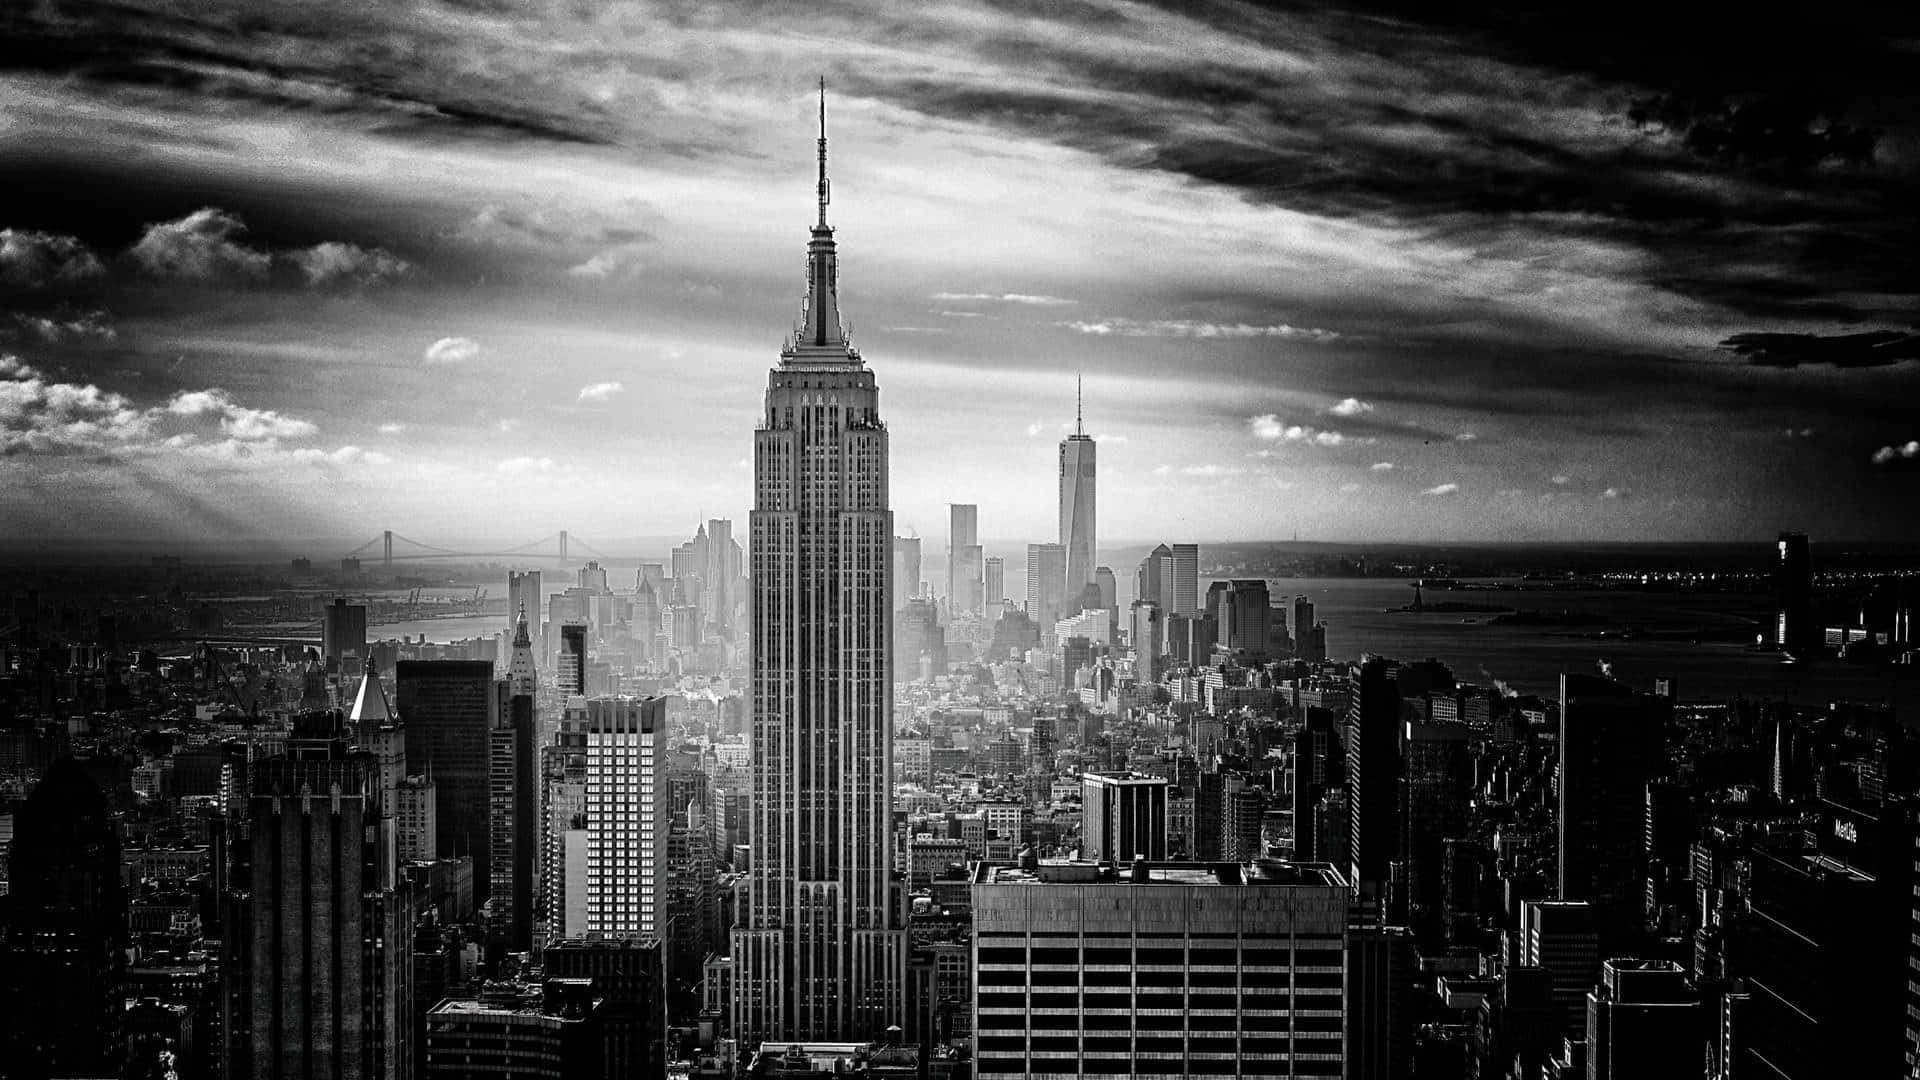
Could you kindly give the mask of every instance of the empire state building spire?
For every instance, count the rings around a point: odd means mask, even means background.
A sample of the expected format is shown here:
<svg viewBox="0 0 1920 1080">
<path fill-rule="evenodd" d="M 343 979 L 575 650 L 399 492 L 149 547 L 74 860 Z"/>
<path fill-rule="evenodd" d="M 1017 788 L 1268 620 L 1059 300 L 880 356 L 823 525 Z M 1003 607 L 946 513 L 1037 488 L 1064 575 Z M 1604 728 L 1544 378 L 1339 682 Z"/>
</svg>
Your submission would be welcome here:
<svg viewBox="0 0 1920 1080">
<path fill-rule="evenodd" d="M 824 83 L 823 77 L 820 84 L 817 193 L 818 215 L 808 247 L 807 274 L 807 294 L 801 321 L 790 347 L 783 352 L 783 363 L 809 365 L 858 363 L 858 354 L 850 344 L 839 314 L 837 294 L 837 258 L 832 228 L 827 221 L 827 208 L 831 198 L 831 187 L 827 169 L 827 149 Z"/>
</svg>

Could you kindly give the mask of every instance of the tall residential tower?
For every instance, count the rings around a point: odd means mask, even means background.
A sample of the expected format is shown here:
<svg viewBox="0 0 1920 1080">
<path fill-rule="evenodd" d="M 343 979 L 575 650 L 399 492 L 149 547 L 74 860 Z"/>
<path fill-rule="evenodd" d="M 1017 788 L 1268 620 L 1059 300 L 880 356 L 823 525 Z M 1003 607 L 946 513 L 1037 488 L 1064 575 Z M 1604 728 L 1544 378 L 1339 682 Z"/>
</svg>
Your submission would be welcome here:
<svg viewBox="0 0 1920 1080">
<path fill-rule="evenodd" d="M 753 628 L 750 653 L 754 787 L 750 815 L 752 858 L 745 909 L 731 941 L 735 967 L 734 1032 L 746 1047 L 767 1040 L 872 1040 L 903 1018 L 906 941 L 891 894 L 891 616 L 888 585 L 893 531 L 888 495 L 888 435 L 878 413 L 876 382 L 847 337 L 838 313 L 836 245 L 829 225 L 823 93 L 819 147 L 819 214 L 808 249 L 808 291 L 800 325 L 770 373 L 764 419 L 755 436 L 755 500 L 750 533 Z"/>
</svg>

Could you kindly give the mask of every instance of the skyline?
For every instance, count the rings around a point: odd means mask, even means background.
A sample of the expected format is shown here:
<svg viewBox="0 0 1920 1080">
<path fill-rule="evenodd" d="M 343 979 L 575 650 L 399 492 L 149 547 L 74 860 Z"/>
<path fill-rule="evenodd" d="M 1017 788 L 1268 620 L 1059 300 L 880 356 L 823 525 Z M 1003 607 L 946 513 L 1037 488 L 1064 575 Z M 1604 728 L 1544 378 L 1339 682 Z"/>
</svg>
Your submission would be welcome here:
<svg viewBox="0 0 1920 1080">
<path fill-rule="evenodd" d="M 1911 27 L 1840 18 L 1816 31 L 1743 25 L 1703 63 L 1683 27 L 1620 59 L 1570 48 L 1578 31 L 1629 41 L 1626 28 L 1420 21 L 1388 10 L 1171 14 L 1136 5 L 1067 5 L 1026 21 L 977 4 L 940 5 L 905 19 L 866 10 L 732 17 L 693 6 L 597 17 L 427 7 L 403 15 L 148 4 L 140 16 L 81 4 L 8 13 L 0 79 L 17 108 L 0 128 L 0 302 L 0 516 L 22 537 L 285 538 L 378 531 L 525 541 L 515 522 L 557 521 L 587 537 L 672 535 L 692 516 L 746 517 L 756 378 L 805 284 L 791 262 L 807 193 L 815 73 L 829 82 L 854 337 L 887 386 L 899 533 L 942 538 L 946 503 L 979 503 L 983 535 L 1044 541 L 1056 532 L 1055 445 L 1073 426 L 1071 377 L 1084 369 L 1109 537 L 1351 541 L 1758 540 L 1786 527 L 1851 539 L 1895 539 L 1920 504 L 1914 291 L 1901 254 L 1920 222 L 1899 200 L 1914 171 L 1913 95 L 1894 68 Z M 1789 85 L 1767 71 L 1782 56 L 1800 56 L 1820 86 Z"/>
</svg>

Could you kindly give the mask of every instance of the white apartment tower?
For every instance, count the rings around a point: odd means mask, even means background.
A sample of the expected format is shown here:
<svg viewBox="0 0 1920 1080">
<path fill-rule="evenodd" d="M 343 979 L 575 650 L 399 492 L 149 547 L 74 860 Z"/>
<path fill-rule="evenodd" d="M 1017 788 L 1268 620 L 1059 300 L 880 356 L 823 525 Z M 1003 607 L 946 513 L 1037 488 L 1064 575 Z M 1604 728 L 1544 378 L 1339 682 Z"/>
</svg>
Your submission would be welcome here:
<svg viewBox="0 0 1920 1080">
<path fill-rule="evenodd" d="M 893 523 L 889 507 L 887 431 L 879 416 L 875 378 L 849 340 L 838 312 L 836 247 L 828 216 L 824 94 L 819 145 L 818 216 L 808 248 L 808 286 L 801 322 L 769 376 L 764 419 L 755 436 L 755 504 L 750 523 L 753 796 L 748 820 L 753 857 L 745 909 L 731 939 L 734 974 L 733 1034 L 747 1047 L 761 1041 L 870 1040 L 902 1021 L 907 941 L 891 898 L 891 623 L 889 593 Z"/>
<path fill-rule="evenodd" d="M 586 701 L 586 785 L 585 932 L 617 937 L 657 935 L 664 929 L 659 914 L 665 891 L 667 813 L 660 805 L 666 798 L 665 698 L 598 697 Z"/>
</svg>

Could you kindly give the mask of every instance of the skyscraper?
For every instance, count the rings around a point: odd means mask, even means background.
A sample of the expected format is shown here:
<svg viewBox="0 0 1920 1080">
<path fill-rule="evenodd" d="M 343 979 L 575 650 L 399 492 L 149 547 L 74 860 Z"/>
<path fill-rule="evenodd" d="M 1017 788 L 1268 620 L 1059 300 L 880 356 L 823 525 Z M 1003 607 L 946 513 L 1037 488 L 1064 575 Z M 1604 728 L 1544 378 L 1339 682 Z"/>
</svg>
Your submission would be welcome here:
<svg viewBox="0 0 1920 1080">
<path fill-rule="evenodd" d="M 1821 631 L 1813 625 L 1811 605 L 1811 571 L 1808 538 L 1802 533 L 1783 532 L 1779 535 L 1777 547 L 1776 586 L 1779 604 L 1774 644 L 1787 653 L 1800 657 L 1808 656 L 1819 643 Z"/>
<path fill-rule="evenodd" d="M 1096 442 L 1084 432 L 1082 413 L 1076 400 L 1076 431 L 1059 444 L 1058 486 L 1059 498 L 1059 542 L 1066 550 L 1064 595 L 1072 600 L 1086 586 L 1094 583 L 1097 559 L 1096 534 Z"/>
<path fill-rule="evenodd" d="M 1180 615 L 1190 616 L 1199 612 L 1198 571 L 1199 545 L 1194 543 L 1177 543 L 1171 546 L 1171 583 L 1172 591 L 1170 613 Z"/>
<path fill-rule="evenodd" d="M 22 1077 L 118 1075 L 122 1063 L 127 900 L 123 885 L 118 829 L 103 795 L 80 764 L 70 757 L 57 760 L 20 808 L 12 839 L 7 919 L 0 928 L 0 1073 Z"/>
<path fill-rule="evenodd" d="M 806 1040 L 873 1038 L 903 1019 L 907 943 L 891 896 L 891 613 L 888 602 L 892 522 L 888 490 L 888 434 L 879 414 L 875 378 L 847 337 L 838 314 L 836 246 L 828 215 L 824 94 L 819 145 L 818 217 L 808 249 L 808 292 L 800 324 L 769 376 L 765 417 L 755 436 L 755 501 L 750 546 L 754 595 L 750 661 L 754 790 L 749 828 L 753 854 L 741 924 L 733 931 L 734 1033 L 746 1046 L 767 1038 Z M 957 547 L 977 546 L 977 536 L 956 535 Z"/>
<path fill-rule="evenodd" d="M 916 598 L 920 595 L 922 564 L 921 540 L 917 537 L 893 537 L 894 565 L 893 574 L 894 586 L 892 607 L 897 612 L 905 608 L 909 600 Z"/>
<path fill-rule="evenodd" d="M 560 628 L 561 637 L 556 678 L 556 683 L 562 696 L 586 694 L 587 625 L 577 622 L 566 622 Z"/>
<path fill-rule="evenodd" d="M 983 600 L 986 605 L 997 604 L 1008 599 L 1005 584 L 1005 558 L 995 556 L 984 559 L 984 591 Z"/>
<path fill-rule="evenodd" d="M 537 684 L 528 622 L 524 610 L 518 618 L 510 657 L 509 678 L 495 687 L 506 694 L 489 736 L 489 792 L 490 896 L 494 918 L 494 944 L 512 952 L 531 949 L 539 834 L 537 813 L 539 776 L 537 750 L 539 733 L 535 707 Z"/>
<path fill-rule="evenodd" d="M 363 605 L 349 605 L 344 598 L 336 598 L 333 603 L 323 609 L 323 660 L 339 665 L 348 657 L 363 658 L 367 650 L 367 608 Z"/>
<path fill-rule="evenodd" d="M 1161 606 L 1163 611 L 1171 611 L 1174 599 L 1173 582 L 1173 552 L 1166 544 L 1160 544 L 1147 554 L 1140 565 L 1136 581 L 1136 599 L 1149 601 Z"/>
<path fill-rule="evenodd" d="M 1395 815 L 1398 792 L 1399 692 L 1393 676 L 1395 665 L 1381 657 L 1368 656 L 1350 668 L 1351 705 L 1348 719 L 1346 785 L 1350 819 L 1349 848 L 1354 886 L 1362 893 L 1377 896 L 1387 880 L 1389 867 L 1397 849 Z"/>
<path fill-rule="evenodd" d="M 657 936 L 662 930 L 661 906 L 665 894 L 666 838 L 669 811 L 666 806 L 665 698 L 645 699 L 602 697 L 587 701 L 586 744 L 587 801 L 586 931 L 613 937 Z"/>
<path fill-rule="evenodd" d="M 412 893 L 397 869 L 391 829 L 385 826 L 377 766 L 370 755 L 349 750 L 339 713 L 322 713 L 298 718 L 285 755 L 256 763 L 223 909 L 222 969 L 227 1076 L 294 1079 L 325 1076 L 348 1080 L 398 1080 L 411 1074 L 413 1019 L 411 1000 Z"/>
<path fill-rule="evenodd" d="M 1066 615 L 1066 548 L 1058 543 L 1029 544 L 1027 549 L 1026 614 L 1036 624 L 1043 638 L 1052 637 L 1055 622 Z"/>
<path fill-rule="evenodd" d="M 1088 773 L 1082 775 L 1083 809 L 1083 858 L 1090 862 L 1129 863 L 1140 856 L 1155 862 L 1167 858 L 1168 825 L 1167 820 L 1169 781 L 1164 777 L 1130 773 Z"/>
<path fill-rule="evenodd" d="M 491 884 L 489 813 L 490 734 L 497 723 L 501 700 L 494 687 L 493 664 L 489 661 L 455 660 L 401 661 L 396 664 L 396 709 L 406 726 L 407 756 L 415 767 L 433 777 L 436 790 L 436 845 L 441 858 L 472 856 L 476 905 L 484 901 Z"/>
<path fill-rule="evenodd" d="M 975 564 L 969 552 L 980 547 L 978 528 L 978 506 L 973 504 L 950 504 L 950 515 L 948 549 L 948 582 L 947 597 L 950 608 L 955 611 L 972 611 L 977 602 L 974 597 L 983 569 Z"/>
<path fill-rule="evenodd" d="M 523 611 L 528 613 L 531 638 L 535 641 L 542 641 L 544 630 L 542 619 L 544 608 L 544 598 L 542 586 L 542 571 L 536 570 L 508 570 L 508 615 Z"/>
<path fill-rule="evenodd" d="M 1559 832 L 1558 896 L 1564 900 L 1591 900 L 1605 931 L 1614 936 L 1637 928 L 1644 884 L 1643 845 L 1646 786 L 1663 768 L 1664 725 L 1671 712 L 1671 699 L 1636 692 L 1612 679 L 1576 674 L 1562 674 L 1557 828 Z"/>
</svg>

